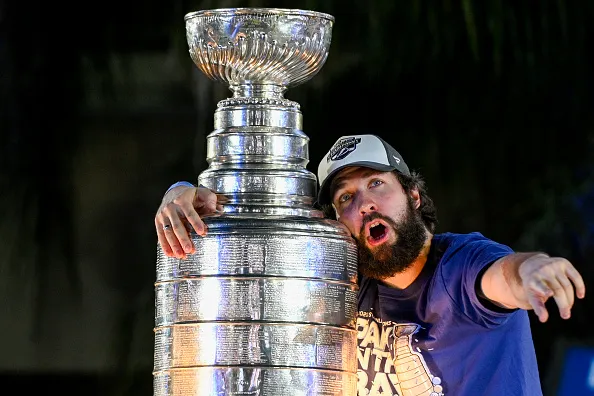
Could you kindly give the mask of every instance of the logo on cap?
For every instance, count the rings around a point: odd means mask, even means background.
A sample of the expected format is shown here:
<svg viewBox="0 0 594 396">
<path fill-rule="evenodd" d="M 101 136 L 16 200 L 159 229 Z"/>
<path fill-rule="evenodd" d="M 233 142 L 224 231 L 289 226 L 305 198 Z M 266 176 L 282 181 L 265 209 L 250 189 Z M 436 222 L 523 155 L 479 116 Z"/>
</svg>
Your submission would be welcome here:
<svg viewBox="0 0 594 396">
<path fill-rule="evenodd" d="M 339 140 L 331 149 L 326 159 L 327 162 L 332 161 L 337 161 L 343 159 L 356 149 L 357 144 L 361 143 L 361 138 L 349 137 Z"/>
</svg>

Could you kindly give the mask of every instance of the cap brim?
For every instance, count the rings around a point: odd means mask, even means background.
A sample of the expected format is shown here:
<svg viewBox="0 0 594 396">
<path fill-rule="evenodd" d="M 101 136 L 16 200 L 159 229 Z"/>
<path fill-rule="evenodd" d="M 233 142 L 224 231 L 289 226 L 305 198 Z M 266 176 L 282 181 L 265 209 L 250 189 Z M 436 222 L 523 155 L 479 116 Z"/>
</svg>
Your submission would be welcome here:
<svg viewBox="0 0 594 396">
<path fill-rule="evenodd" d="M 317 197 L 319 205 L 325 205 L 331 203 L 331 197 L 329 197 L 329 189 L 331 185 L 333 179 L 339 171 L 347 167 L 365 167 L 373 169 L 384 172 L 397 170 L 397 168 L 391 165 L 389 165 L 378 163 L 366 161 L 359 161 L 346 164 L 338 167 L 328 174 L 328 175 L 324 180 L 320 187 L 320 190 Z"/>
</svg>

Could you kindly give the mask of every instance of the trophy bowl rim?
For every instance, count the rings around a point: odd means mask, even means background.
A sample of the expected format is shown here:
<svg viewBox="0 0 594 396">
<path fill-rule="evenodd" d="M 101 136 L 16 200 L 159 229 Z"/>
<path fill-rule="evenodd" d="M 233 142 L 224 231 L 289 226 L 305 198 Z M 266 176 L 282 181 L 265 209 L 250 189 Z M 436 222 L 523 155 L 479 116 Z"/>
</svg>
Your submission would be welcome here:
<svg viewBox="0 0 594 396">
<path fill-rule="evenodd" d="M 194 18 L 213 16 L 225 16 L 258 15 L 266 14 L 269 15 L 294 15 L 326 19 L 334 23 L 335 19 L 331 14 L 317 11 L 294 8 L 277 8 L 255 7 L 238 7 L 236 8 L 222 8 L 201 10 L 187 13 L 184 18 L 187 21 Z"/>
</svg>

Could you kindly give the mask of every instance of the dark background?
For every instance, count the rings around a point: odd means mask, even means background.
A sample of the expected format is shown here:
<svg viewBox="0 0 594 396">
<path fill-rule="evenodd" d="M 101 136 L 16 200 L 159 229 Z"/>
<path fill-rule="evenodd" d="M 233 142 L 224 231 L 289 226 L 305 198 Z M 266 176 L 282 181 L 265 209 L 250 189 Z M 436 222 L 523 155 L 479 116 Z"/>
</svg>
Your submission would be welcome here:
<svg viewBox="0 0 594 396">
<path fill-rule="evenodd" d="M 113 1 L 66 4 L 36 0 L 0 2 L 0 366 L 1 384 L 16 384 L 24 395 L 38 388 L 63 394 L 106 395 L 151 395 L 156 237 L 152 220 L 165 189 L 176 180 L 194 181 L 205 167 L 205 135 L 211 131 L 216 102 L 231 95 L 227 88 L 207 80 L 196 68 L 188 55 L 183 16 L 188 12 L 210 8 L 264 6 L 310 9 L 330 13 L 336 18 L 329 58 L 319 74 L 307 83 L 289 90 L 285 96 L 300 103 L 304 118 L 304 132 L 311 138 L 309 170 L 316 172 L 318 161 L 340 135 L 376 132 L 394 145 L 411 167 L 423 174 L 439 211 L 439 231 L 480 232 L 517 250 L 539 250 L 568 258 L 582 272 L 587 285 L 592 285 L 594 242 L 594 143 L 593 28 L 594 4 L 591 0 L 553 1 L 317 1 Z M 593 345 L 593 333 L 586 320 L 593 307 L 591 296 L 576 302 L 570 321 L 561 320 L 553 303 L 549 322 L 541 325 L 532 314 L 534 339 L 545 393 L 554 395 L 565 345 Z"/>
</svg>

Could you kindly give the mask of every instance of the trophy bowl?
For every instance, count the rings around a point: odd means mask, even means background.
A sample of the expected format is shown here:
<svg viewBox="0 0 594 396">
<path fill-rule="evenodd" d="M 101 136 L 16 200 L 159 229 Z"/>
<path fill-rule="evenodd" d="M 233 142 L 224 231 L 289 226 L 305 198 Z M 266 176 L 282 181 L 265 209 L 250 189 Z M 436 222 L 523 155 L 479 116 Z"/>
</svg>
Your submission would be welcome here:
<svg viewBox="0 0 594 396">
<path fill-rule="evenodd" d="M 326 61 L 330 45 L 334 17 L 328 14 L 312 11 L 293 9 L 263 8 L 227 8 L 223 9 L 203 10 L 186 14 L 185 18 L 187 39 L 191 58 L 199 69 L 210 79 L 227 84 L 234 93 L 234 97 L 279 97 L 288 88 L 303 83 L 316 75 Z"/>
</svg>

